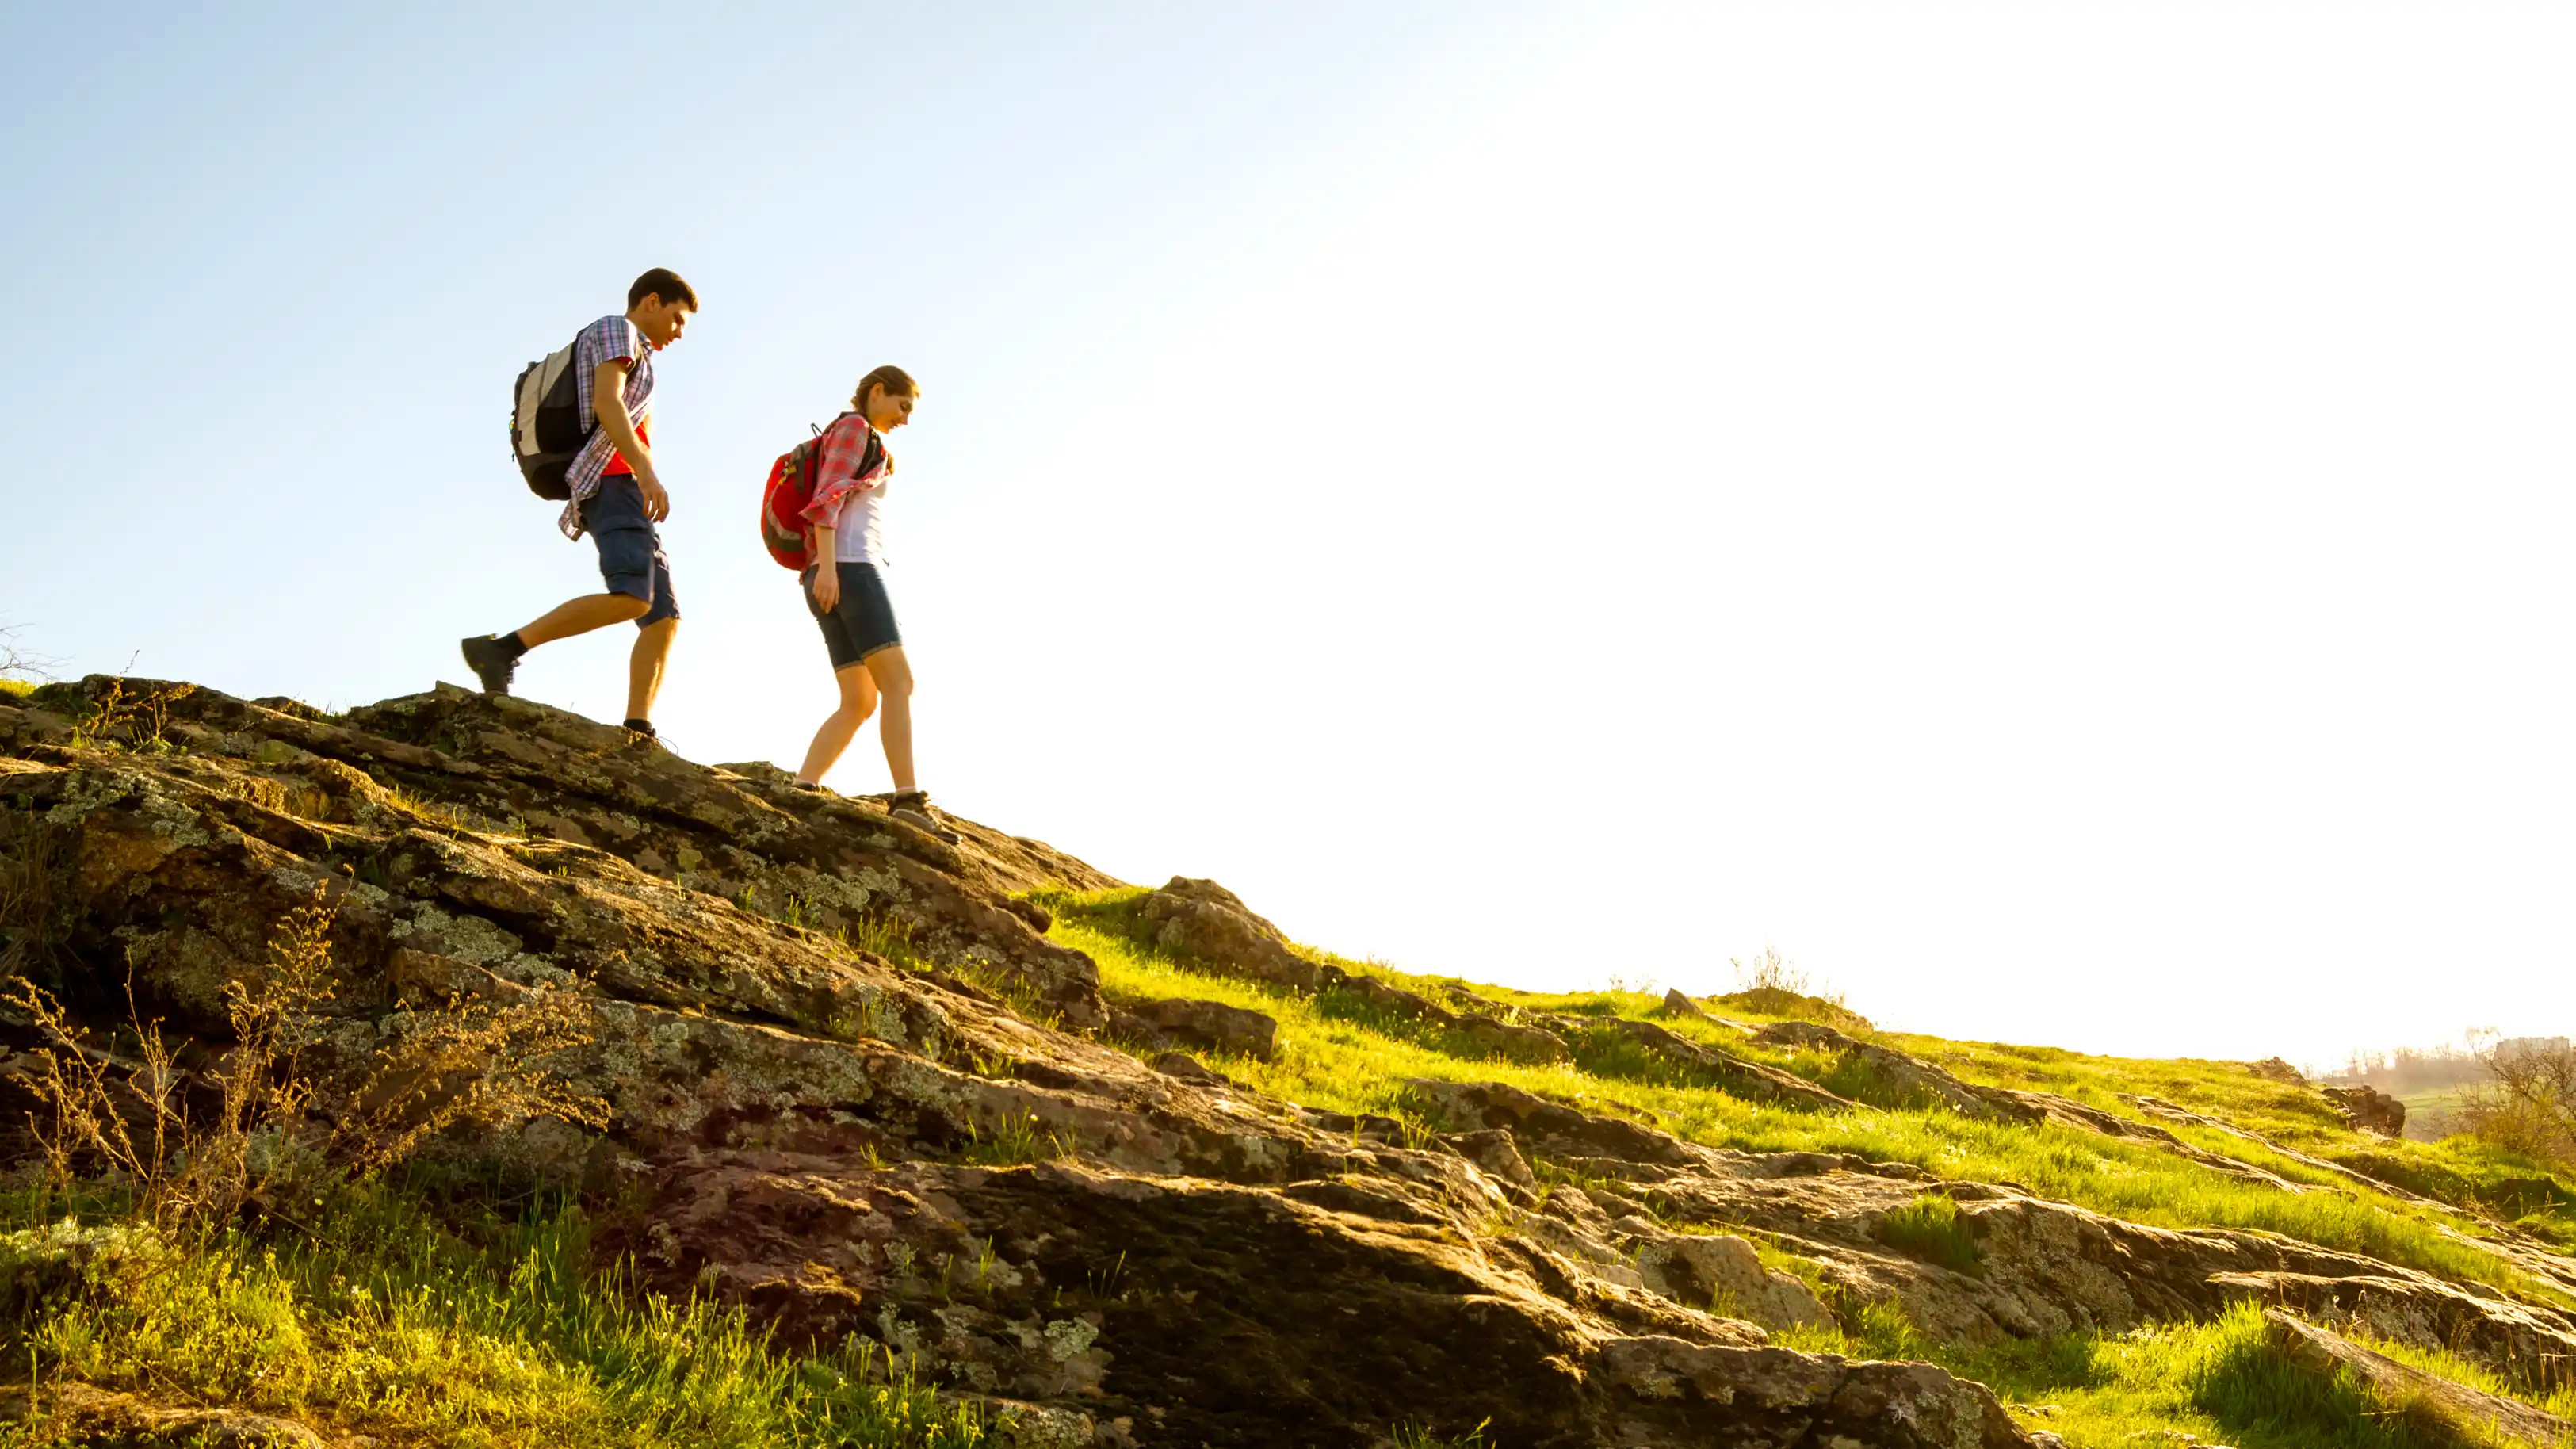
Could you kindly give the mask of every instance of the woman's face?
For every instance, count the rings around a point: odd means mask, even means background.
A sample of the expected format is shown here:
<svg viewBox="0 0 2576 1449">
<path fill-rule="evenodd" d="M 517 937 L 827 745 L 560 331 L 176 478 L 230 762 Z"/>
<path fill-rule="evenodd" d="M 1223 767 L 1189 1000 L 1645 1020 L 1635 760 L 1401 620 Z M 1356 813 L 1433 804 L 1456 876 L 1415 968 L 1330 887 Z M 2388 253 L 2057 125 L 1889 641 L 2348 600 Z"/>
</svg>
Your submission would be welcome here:
<svg viewBox="0 0 2576 1449">
<path fill-rule="evenodd" d="M 870 425 L 880 431 L 886 431 L 903 426 L 908 422 L 917 400 L 914 396 L 897 393 L 881 385 L 872 389 L 864 411 Z"/>
</svg>

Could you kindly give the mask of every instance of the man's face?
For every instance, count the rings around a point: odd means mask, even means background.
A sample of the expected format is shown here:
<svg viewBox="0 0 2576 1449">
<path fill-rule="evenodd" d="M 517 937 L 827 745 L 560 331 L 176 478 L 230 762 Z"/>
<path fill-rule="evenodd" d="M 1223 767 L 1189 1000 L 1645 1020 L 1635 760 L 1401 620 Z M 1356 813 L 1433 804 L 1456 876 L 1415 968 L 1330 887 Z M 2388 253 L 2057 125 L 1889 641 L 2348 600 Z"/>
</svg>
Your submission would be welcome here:
<svg viewBox="0 0 2576 1449">
<path fill-rule="evenodd" d="M 664 302 L 656 295 L 648 295 L 640 305 L 634 320 L 650 344 L 657 350 L 666 348 L 680 338 L 694 310 L 684 302 Z"/>
</svg>

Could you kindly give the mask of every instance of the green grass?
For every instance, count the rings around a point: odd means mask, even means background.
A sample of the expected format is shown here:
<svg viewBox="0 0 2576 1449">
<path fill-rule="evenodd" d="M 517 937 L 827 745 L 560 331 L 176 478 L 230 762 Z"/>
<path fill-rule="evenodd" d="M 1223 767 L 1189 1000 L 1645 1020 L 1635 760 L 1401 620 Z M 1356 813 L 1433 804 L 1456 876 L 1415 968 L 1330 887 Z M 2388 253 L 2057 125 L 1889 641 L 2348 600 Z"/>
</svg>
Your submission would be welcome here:
<svg viewBox="0 0 2576 1449">
<path fill-rule="evenodd" d="M 1036 1115 L 1007 1118 L 996 1124 L 968 1123 L 969 1142 L 961 1160 L 979 1165 L 1000 1167 L 1063 1160 L 1074 1155 L 1075 1143 L 1065 1134 L 1044 1132 Z"/>
<path fill-rule="evenodd" d="M 1971 1082 L 2053 1092 L 2139 1120 L 2156 1122 L 2119 1098 L 2122 1093 L 2154 1096 L 2258 1134 L 2278 1146 L 2315 1156 L 2517 1227 L 2563 1247 L 2576 1247 L 2576 1183 L 2565 1171 L 2463 1136 L 2435 1142 L 2393 1141 L 2350 1130 L 2315 1090 L 2270 1082 L 2231 1062 L 2110 1058 L 2059 1050 L 1881 1033 L 1873 1039 L 1936 1063 Z M 2264 1167 L 2294 1181 L 2334 1187 L 2340 1179 L 2270 1153 L 2239 1136 L 2157 1121 L 2192 1144 Z"/>
<path fill-rule="evenodd" d="M 1058 894 L 1053 939 L 1088 953 L 1101 968 L 1104 991 L 1128 997 L 1197 997 L 1266 1012 L 1279 1022 L 1276 1058 L 1221 1057 L 1215 1063 L 1226 1075 L 1290 1100 L 1323 1109 L 1393 1115 L 1416 1105 L 1402 1083 L 1407 1078 L 1499 1082 L 1580 1105 L 1590 1098 L 1642 1110 L 1685 1139 L 1748 1150 L 1841 1152 L 1918 1166 L 1944 1179 L 2011 1183 L 2132 1221 L 2158 1226 L 2243 1228 L 2267 1231 L 2557 1303 L 2565 1299 L 2492 1253 L 2443 1235 L 2431 1212 L 2373 1192 L 2286 1193 L 2221 1176 L 2148 1142 L 2114 1139 L 2076 1128 L 1990 1123 L 1938 1109 L 1817 1113 L 1771 1107 L 1696 1085 L 1658 1061 L 1629 1065 L 1610 1055 L 1553 1067 L 1449 1053 L 1430 1035 L 1257 983 L 1208 974 L 1146 947 L 1081 910 L 1082 897 Z M 1575 999 L 1643 1018 L 1660 1000 L 1639 993 L 1584 993 Z M 1680 1033 L 1719 1042 L 1725 1029 L 1685 1020 L 1662 1023 Z M 1378 968 L 1378 973 L 1417 987 L 1429 983 Z M 2244 1157 L 2257 1153 L 2252 1144 L 2225 1138 Z M 1547 999 L 1548 1010 L 1566 1011 L 1561 997 Z"/>
<path fill-rule="evenodd" d="M 1878 1240 L 1901 1253 L 1969 1276 L 1981 1272 L 1981 1254 L 1972 1233 L 1963 1225 L 1955 1201 L 1944 1193 L 1920 1193 L 1910 1204 L 1885 1214 L 1877 1229 Z"/>
<path fill-rule="evenodd" d="M 2221 1175 L 2153 1143 L 2064 1127 L 1996 1124 L 1904 1099 L 1832 1055 L 1761 1050 L 1724 1026 L 1660 1016 L 1660 997 L 1621 990 L 1545 994 L 1472 987 L 1496 1003 L 1580 1019 L 1653 1018 L 1676 1033 L 1799 1072 L 1857 1099 L 1888 1101 L 1890 1108 L 1823 1113 L 1789 1110 L 1727 1095 L 1609 1030 L 1573 1033 L 1576 1061 L 1549 1067 L 1464 1054 L 1415 1023 L 1375 1020 L 1369 1012 L 1195 969 L 1143 944 L 1132 913 L 1133 891 L 1094 897 L 1051 892 L 1056 939 L 1091 954 L 1113 996 L 1209 998 L 1269 1013 L 1279 1024 L 1275 1059 L 1221 1058 L 1220 1069 L 1249 1085 L 1313 1107 L 1404 1116 L 1416 1107 L 1404 1079 L 1493 1080 L 1574 1103 L 1640 1109 L 1680 1136 L 1719 1147 L 1837 1152 L 1912 1164 L 1945 1179 L 2012 1183 L 2137 1223 L 2262 1230 L 2564 1305 L 2564 1297 L 2481 1248 L 2445 1235 L 2446 1213 L 2367 1190 L 2226 1131 L 2173 1127 L 2182 1140 L 2330 1191 L 2286 1193 Z M 2250 1449 L 2414 1449 L 2432 1442 L 2357 1385 L 2300 1372 L 2264 1339 L 2259 1311 L 2243 1307 L 2214 1322 L 1977 1347 L 1929 1341 L 1894 1301 L 1854 1302 L 1817 1265 L 1750 1234 L 1767 1266 L 1802 1277 L 1839 1315 L 1838 1327 L 1777 1335 L 1784 1345 L 1868 1357 L 1926 1358 L 1995 1387 L 2030 1425 L 2103 1449 L 2167 1428 Z M 2049 1091 L 2145 1121 L 2122 1093 L 2154 1094 L 2312 1155 L 2377 1171 L 2391 1158 L 2416 1175 L 2388 1179 L 2453 1201 L 2519 1178 L 2529 1202 L 2554 1201 L 2547 1172 L 2469 1143 L 2392 1143 L 2352 1132 L 2310 1092 L 2265 1081 L 2233 1063 L 2140 1061 L 1874 1032 L 1870 1038 L 1926 1058 L 1971 1081 Z M 1973 1275 L 1980 1268 L 1976 1243 L 1949 1196 L 1929 1191 L 1885 1219 L 1881 1237 L 1899 1252 Z M 1443 981 L 1307 953 L 1439 997 Z M 2410 1355 L 2425 1368 L 2498 1392 L 2500 1388 L 2446 1355 Z M 1563 1164 L 1533 1161 L 1542 1181 L 1573 1180 Z"/>
<path fill-rule="evenodd" d="M 39 686 L 36 681 L 0 676 L 0 695 L 22 698 L 32 695 Z"/>
<path fill-rule="evenodd" d="M 1486 1449 L 1488 1442 L 1484 1436 L 1484 1424 L 1460 1436 L 1444 1436 L 1409 1424 L 1399 1426 L 1393 1431 L 1390 1449 Z"/>
<path fill-rule="evenodd" d="M 2241 1302 L 2207 1323 L 2158 1325 L 2113 1335 L 2082 1333 L 1977 1346 L 1941 1344 L 1920 1333 L 1891 1300 L 1859 1307 L 1844 1327 L 1795 1329 L 1773 1335 L 1784 1346 L 1857 1358 L 1929 1360 L 1992 1388 L 2024 1426 L 2056 1432 L 2077 1449 L 2115 1449 L 2180 1433 L 2242 1449 L 2454 1449 L 2456 1439 L 2414 1426 L 2400 1405 L 2383 1401 L 2351 1378 L 2317 1376 L 2293 1364 L 2268 1338 L 2259 1305 Z M 2436 1374 L 2497 1394 L 2511 1393 L 2492 1374 L 2454 1356 L 2366 1340 L 2368 1346 Z M 2562 1416 L 2571 1408 L 2565 1393 L 2537 1402 Z"/>
<path fill-rule="evenodd" d="M 863 1339 L 844 1352 L 802 1353 L 772 1343 L 734 1310 L 650 1294 L 592 1249 L 592 1219 L 579 1207 L 414 1178 L 412 1186 L 347 1189 L 298 1226 L 221 1237 L 149 1274 L 99 1270 L 72 1291 L 22 1292 L 43 1242 L 26 1234 L 0 1239 L 0 1382 L 86 1383 L 175 1403 L 240 1405 L 398 1444 L 616 1447 L 977 1446 L 986 1432 L 918 1387 L 889 1381 Z M 2285 1194 L 2214 1173 L 2154 1144 L 2061 1127 L 1994 1124 L 1900 1097 L 1832 1055 L 1754 1049 L 1733 1029 L 1659 1015 L 1659 996 L 1619 989 L 1539 995 L 1476 987 L 1505 1016 L 1517 1009 L 1596 1021 L 1651 1017 L 1683 1036 L 1798 1072 L 1879 1106 L 1821 1113 L 1736 1098 L 1608 1028 L 1575 1033 L 1575 1061 L 1550 1065 L 1496 1057 L 1445 1028 L 1392 1015 L 1345 991 L 1308 997 L 1204 972 L 1143 946 L 1134 890 L 1084 896 L 1048 891 L 1056 940 L 1092 955 L 1112 998 L 1197 997 L 1260 1010 L 1279 1022 L 1275 1060 L 1214 1054 L 1226 1075 L 1308 1106 L 1394 1116 L 1417 1144 L 1434 1132 L 1406 1078 L 1502 1082 L 1596 1110 L 1646 1114 L 1687 1140 L 1752 1150 L 1841 1152 L 1918 1166 L 1945 1180 L 2008 1182 L 2142 1224 L 2261 1229 L 2539 1298 L 2555 1298 L 2493 1254 L 2440 1233 L 2440 1213 L 2368 1191 Z M 1765 1264 L 1803 1278 L 1839 1315 L 1836 1326 L 1778 1334 L 1785 1346 L 1868 1357 L 1926 1358 L 1995 1387 L 2027 1425 L 2106 1449 L 2155 1429 L 2251 1449 L 2417 1449 L 2408 1420 L 2355 1385 L 2298 1373 L 2264 1339 L 2259 1313 L 2240 1307 L 2215 1321 L 1977 1346 L 1931 1341 L 1894 1301 L 1856 1302 L 1818 1265 L 1752 1233 Z M 1871 1037 L 1976 1081 L 2046 1090 L 2135 1116 L 2119 1094 L 2145 1091 L 2446 1200 L 2476 1203 L 2545 1227 L 2563 1222 L 2576 1193 L 2538 1165 L 2470 1143 L 2390 1143 L 2352 1133 L 2312 1098 L 2224 1063 L 2138 1061 L 1874 1032 Z M 1949 1195 L 1929 1190 L 1884 1218 L 1880 1236 L 1895 1251 L 1972 1275 L 1980 1269 L 1977 1241 Z M 1067 1150 L 1031 1120 L 978 1128 L 962 1155 L 994 1164 L 1047 1160 Z M 2222 1131 L 2180 1127 L 2184 1139 L 2302 1181 L 2333 1185 L 2333 1177 Z M 1449 1005 L 1444 981 L 1299 948 L 1316 961 L 1395 982 Z M 62 1204 L 0 1192 L 0 1230 L 41 1228 Z M 2493 1378 L 2446 1356 L 2374 1344 L 2395 1357 L 2495 1393 Z M 903 960 L 908 942 L 863 926 L 861 944 Z M 1531 1163 L 1547 1182 L 1585 1180 L 1566 1164 Z M 0 1427 L 0 1447 L 45 1443 L 25 1429 Z M 112 1204 L 88 1204 L 83 1221 L 112 1221 Z"/>
<path fill-rule="evenodd" d="M 553 1205 L 515 1221 L 487 1217 L 459 1225 L 429 1210 L 424 1198 L 379 1188 L 352 1191 L 303 1230 L 268 1238 L 225 1235 L 151 1273 L 92 1270 L 75 1290 L 12 1303 L 0 1354 L 16 1382 L 82 1383 L 170 1402 L 244 1407 L 395 1442 L 477 1446 L 613 1446 L 617 1449 L 783 1449 L 842 1445 L 961 1449 L 984 1442 L 983 1429 L 919 1388 L 883 1382 L 882 1363 L 859 1351 L 808 1356 L 775 1348 L 736 1311 L 636 1291 L 622 1269 L 594 1261 L 588 1219 L 576 1209 Z M 0 1240 L 0 1282 L 25 1274 L 51 1229 L 39 1227 Z M 13 1227 L 45 1209 L 24 1193 L 6 1204 Z M 24 1427 L 0 1436 L 0 1444 L 33 1446 L 47 1441 Z"/>
</svg>

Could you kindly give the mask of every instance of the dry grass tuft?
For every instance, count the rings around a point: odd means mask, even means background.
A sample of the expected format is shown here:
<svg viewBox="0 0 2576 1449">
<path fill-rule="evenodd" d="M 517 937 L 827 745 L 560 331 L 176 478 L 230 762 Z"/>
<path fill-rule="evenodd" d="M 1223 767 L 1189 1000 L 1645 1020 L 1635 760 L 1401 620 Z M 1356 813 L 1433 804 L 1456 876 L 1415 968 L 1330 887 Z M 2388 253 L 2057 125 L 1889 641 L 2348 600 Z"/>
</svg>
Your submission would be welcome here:
<svg viewBox="0 0 2576 1449">
<path fill-rule="evenodd" d="M 440 1133 L 471 1122 L 498 1131 L 544 1115 L 595 1128 L 606 1121 L 605 1103 L 567 1091 L 546 1064 L 554 1054 L 589 1040 L 586 1011 L 572 992 L 532 989 L 507 1002 L 453 1002 L 438 1010 L 396 1012 L 383 1045 L 352 1078 L 317 1074 L 306 1060 L 329 1022 L 323 1013 L 336 994 L 329 939 L 334 912 L 317 891 L 314 901 L 282 919 L 258 974 L 226 983 L 223 1000 L 234 1043 L 209 1069 L 183 1067 L 156 1019 L 145 1020 L 128 981 L 127 1000 L 132 1048 L 120 1054 L 70 1019 L 57 998 L 22 974 L 0 983 L 0 1000 L 25 1015 L 42 1042 L 32 1085 L 51 1122 L 30 1121 L 42 1143 L 51 1182 L 68 1191 L 88 1172 L 134 1190 L 140 1215 L 167 1236 L 201 1236 L 224 1225 L 285 1175 L 342 1173 L 364 1178 L 404 1159 Z"/>
</svg>

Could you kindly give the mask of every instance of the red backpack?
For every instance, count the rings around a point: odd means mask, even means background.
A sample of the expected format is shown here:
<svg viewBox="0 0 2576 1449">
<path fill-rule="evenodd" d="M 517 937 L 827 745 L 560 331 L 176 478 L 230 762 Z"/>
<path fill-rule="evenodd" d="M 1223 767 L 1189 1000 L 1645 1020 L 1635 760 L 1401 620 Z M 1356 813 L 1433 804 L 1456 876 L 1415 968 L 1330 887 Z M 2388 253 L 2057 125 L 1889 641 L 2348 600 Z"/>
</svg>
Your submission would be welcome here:
<svg viewBox="0 0 2576 1449">
<path fill-rule="evenodd" d="M 773 559 L 783 567 L 800 572 L 809 564 L 805 515 L 822 480 L 818 477 L 825 429 L 817 427 L 812 437 L 777 457 L 765 483 L 760 518 L 763 543 Z M 869 427 L 856 477 L 864 477 L 884 456 L 881 438 L 873 427 Z M 854 413 L 845 412 L 835 419 L 834 427 Z"/>
</svg>

